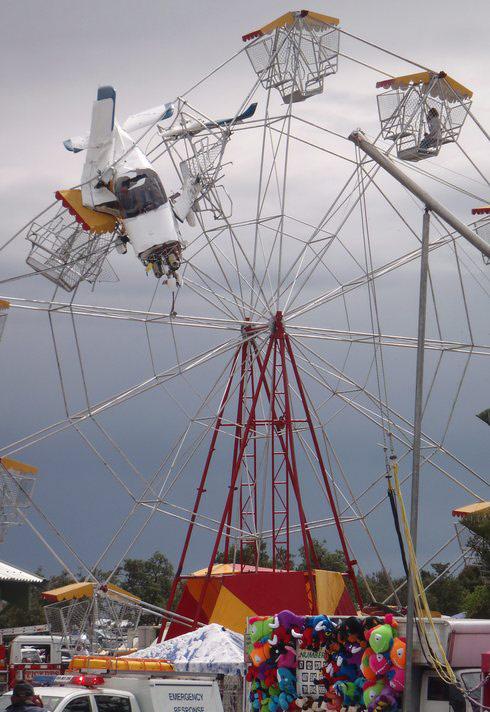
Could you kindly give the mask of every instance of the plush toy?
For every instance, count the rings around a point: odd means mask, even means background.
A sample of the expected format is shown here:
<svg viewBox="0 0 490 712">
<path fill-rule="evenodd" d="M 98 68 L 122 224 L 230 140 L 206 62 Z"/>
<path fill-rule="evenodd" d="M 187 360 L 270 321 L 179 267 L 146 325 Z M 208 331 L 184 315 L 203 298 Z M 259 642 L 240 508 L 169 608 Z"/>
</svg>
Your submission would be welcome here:
<svg viewBox="0 0 490 712">
<path fill-rule="evenodd" d="M 321 645 L 323 645 L 326 639 L 325 633 L 328 631 L 334 631 L 336 626 L 327 615 L 318 615 L 316 616 L 310 616 L 306 617 L 304 630 L 300 645 L 301 649 L 319 649 Z"/>
<path fill-rule="evenodd" d="M 396 637 L 393 641 L 393 644 L 390 650 L 390 659 L 393 665 L 398 668 L 403 669 L 405 668 L 406 656 L 406 643 L 404 639 Z"/>
<path fill-rule="evenodd" d="M 380 678 L 386 675 L 391 668 L 391 663 L 390 659 L 387 654 L 377 653 L 372 653 L 369 659 L 369 666 L 377 678 Z"/>
<path fill-rule="evenodd" d="M 324 653 L 324 657 L 326 661 L 331 661 L 334 657 L 336 658 L 340 655 L 343 649 L 342 645 L 338 639 L 337 632 L 334 630 L 330 631 L 325 631 Z"/>
<path fill-rule="evenodd" d="M 296 652 L 294 648 L 290 646 L 284 646 L 283 650 L 278 657 L 277 662 L 277 668 L 288 668 L 293 669 L 297 667 L 297 663 Z"/>
<path fill-rule="evenodd" d="M 361 704 L 362 699 L 363 689 L 362 689 L 365 682 L 364 678 L 358 678 L 354 681 L 340 681 L 334 684 L 335 691 L 342 696 L 343 704 L 344 707 L 356 706 Z"/>
<path fill-rule="evenodd" d="M 391 648 L 396 630 L 396 622 L 391 614 L 389 614 L 385 617 L 385 621 L 390 621 L 375 627 L 369 631 L 369 645 L 375 653 L 383 653 L 390 650 Z"/>
<path fill-rule="evenodd" d="M 296 678 L 294 673 L 288 668 L 277 668 L 277 675 L 280 691 L 278 698 L 279 707 L 283 710 L 287 710 L 292 702 L 297 698 L 296 689 Z"/>
<path fill-rule="evenodd" d="M 305 626 L 305 616 L 299 616 L 288 610 L 284 610 L 275 616 L 273 621 L 269 626 L 274 630 L 280 627 L 284 628 L 286 631 L 290 631 L 293 637 L 300 638 Z"/>
<path fill-rule="evenodd" d="M 282 626 L 280 626 L 269 631 L 270 635 L 269 642 L 273 645 L 280 643 L 286 644 L 291 643 L 294 639 L 292 633 Z"/>
<path fill-rule="evenodd" d="M 329 711 L 338 712 L 342 708 L 343 704 L 343 698 L 335 689 L 333 684 L 326 690 L 325 696 L 324 707 L 322 703 L 322 709 L 324 708 Z"/>
<path fill-rule="evenodd" d="M 372 650 L 368 647 L 364 652 L 361 659 L 360 668 L 362 674 L 367 680 L 372 681 L 376 681 L 376 675 L 373 671 L 370 666 L 370 657 L 374 654 Z"/>
<path fill-rule="evenodd" d="M 270 626 L 273 621 L 273 617 L 256 616 L 249 619 L 249 631 L 250 638 L 253 644 L 259 642 L 263 643 L 267 642 L 270 637 L 271 630 Z"/>
<path fill-rule="evenodd" d="M 393 691 L 388 687 L 383 687 L 379 695 L 372 700 L 368 707 L 368 712 L 396 712 L 399 708 L 398 700 L 393 693 Z"/>
<path fill-rule="evenodd" d="M 278 685 L 276 667 L 268 667 L 264 671 L 262 682 L 263 687 L 269 689 Z"/>
<path fill-rule="evenodd" d="M 322 669 L 323 682 L 320 684 L 324 684 L 326 687 L 331 685 L 337 681 L 343 679 L 339 674 L 340 666 L 335 659 L 331 659 Z"/>
<path fill-rule="evenodd" d="M 337 675 L 337 679 L 344 680 L 355 681 L 359 675 L 359 668 L 357 665 L 349 663 L 344 659 L 338 670 Z"/>
<path fill-rule="evenodd" d="M 262 688 L 259 682 L 256 681 L 251 684 L 250 699 L 251 705 L 254 710 L 261 711 L 266 704 L 269 705 L 270 699 L 269 695 Z"/>
<path fill-rule="evenodd" d="M 388 673 L 389 687 L 396 693 L 402 693 L 404 689 L 405 679 L 405 670 L 401 668 L 394 668 Z"/>
<path fill-rule="evenodd" d="M 364 633 L 365 633 L 364 625 L 360 619 L 353 616 L 351 616 L 340 623 L 338 627 L 338 639 L 342 644 L 351 643 L 355 643 L 362 644 L 363 648 L 367 646 Z"/>
<path fill-rule="evenodd" d="M 312 709 L 315 702 L 314 698 L 313 698 L 309 696 L 307 697 L 299 698 L 295 700 L 295 705 L 300 709 L 304 711 Z"/>
<path fill-rule="evenodd" d="M 380 695 L 384 688 L 384 683 L 381 679 L 374 682 L 372 681 L 366 681 L 363 686 L 363 702 L 365 707 L 368 708 L 375 699 Z"/>
<path fill-rule="evenodd" d="M 255 644 L 249 653 L 252 663 L 256 667 L 258 667 L 269 659 L 270 655 L 271 647 L 269 643 L 262 644 Z"/>
</svg>

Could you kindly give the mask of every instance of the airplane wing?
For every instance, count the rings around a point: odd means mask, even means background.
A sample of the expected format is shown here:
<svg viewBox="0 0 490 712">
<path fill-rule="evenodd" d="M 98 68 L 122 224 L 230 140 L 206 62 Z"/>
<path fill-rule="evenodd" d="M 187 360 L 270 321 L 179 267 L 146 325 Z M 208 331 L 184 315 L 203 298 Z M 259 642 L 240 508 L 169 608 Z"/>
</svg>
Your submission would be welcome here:
<svg viewBox="0 0 490 712">
<path fill-rule="evenodd" d="M 84 150 L 88 147 L 89 135 L 88 131 L 86 134 L 79 136 L 66 139 L 63 143 L 66 149 L 72 152 L 77 153 Z"/>
<path fill-rule="evenodd" d="M 252 117 L 255 113 L 257 107 L 257 103 L 252 103 L 246 110 L 237 116 L 209 122 L 198 122 L 200 121 L 188 122 L 182 126 L 178 126 L 167 128 L 157 126 L 159 133 L 163 139 L 179 138 L 188 135 L 194 135 L 206 129 L 212 129 L 218 126 L 224 126 L 239 123 L 247 119 Z"/>
<path fill-rule="evenodd" d="M 174 105 L 171 103 L 167 103 L 130 116 L 129 116 L 122 126 L 122 129 L 128 132 L 133 132 L 169 118 L 174 114 Z M 75 153 L 88 149 L 90 133 L 88 131 L 86 134 L 69 138 L 63 142 L 66 149 Z"/>
<path fill-rule="evenodd" d="M 99 174 L 104 172 L 113 162 L 113 152 L 114 142 L 113 137 L 116 93 L 112 86 L 103 86 L 98 89 L 97 98 L 93 105 L 90 133 L 88 138 L 87 153 L 82 175 L 82 194 L 83 204 L 87 207 L 96 208 L 103 203 L 111 203 L 114 199 L 113 195 L 106 187 L 96 187 L 99 178 Z"/>
<path fill-rule="evenodd" d="M 171 103 L 167 103 L 130 116 L 129 116 L 123 124 L 122 129 L 128 132 L 132 132 L 150 126 L 158 121 L 162 121 L 171 117 L 174 112 L 174 105 Z"/>
</svg>

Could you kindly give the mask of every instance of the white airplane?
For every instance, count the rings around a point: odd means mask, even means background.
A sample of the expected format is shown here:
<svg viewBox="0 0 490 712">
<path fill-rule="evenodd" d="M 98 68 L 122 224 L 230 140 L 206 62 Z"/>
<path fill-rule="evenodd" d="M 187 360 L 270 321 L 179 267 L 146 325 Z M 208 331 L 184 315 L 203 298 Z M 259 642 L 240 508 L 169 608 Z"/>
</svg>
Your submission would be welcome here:
<svg viewBox="0 0 490 712">
<path fill-rule="evenodd" d="M 97 98 L 93 105 L 90 132 L 84 136 L 74 137 L 63 142 L 65 147 L 72 152 L 87 151 L 82 177 L 82 202 L 84 206 L 93 210 L 114 215 L 119 218 L 123 226 L 123 233 L 116 244 L 118 251 L 125 254 L 128 241 L 147 270 L 152 269 L 158 279 L 166 274 L 168 286 L 181 285 L 179 271 L 183 246 L 179 226 L 186 219 L 191 225 L 195 223 L 192 208 L 200 192 L 200 177 L 185 177 L 178 197 L 172 203 L 168 199 L 160 178 L 144 153 L 135 143 L 129 133 L 155 124 L 172 116 L 175 107 L 170 103 L 159 106 L 129 117 L 121 126 L 115 119 L 115 107 L 116 93 L 112 86 L 103 86 L 98 89 Z M 169 137 L 159 128 L 165 138 L 176 138 L 197 133 L 205 129 L 242 121 L 254 114 L 257 105 L 253 104 L 239 117 L 172 129 Z"/>
</svg>

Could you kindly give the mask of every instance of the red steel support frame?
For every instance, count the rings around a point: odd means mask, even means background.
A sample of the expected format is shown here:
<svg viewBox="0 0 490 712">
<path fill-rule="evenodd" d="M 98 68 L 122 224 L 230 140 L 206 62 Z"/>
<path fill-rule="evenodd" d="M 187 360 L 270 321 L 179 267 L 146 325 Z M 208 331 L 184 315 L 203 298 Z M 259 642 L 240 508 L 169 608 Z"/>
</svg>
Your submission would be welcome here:
<svg viewBox="0 0 490 712">
<path fill-rule="evenodd" d="M 256 428 L 261 424 L 269 427 L 271 448 L 272 546 L 273 569 L 284 567 L 289 571 L 290 547 L 290 487 L 294 494 L 297 505 L 309 584 L 312 596 L 312 611 L 316 611 L 315 583 L 313 570 L 319 566 L 303 506 L 294 443 L 294 424 L 299 422 L 307 424 L 346 562 L 348 575 L 352 583 L 358 605 L 363 605 L 353 566 L 357 563 L 350 555 L 311 415 L 307 397 L 296 361 L 290 339 L 285 329 L 281 311 L 277 313 L 263 360 L 250 327 L 243 328 L 244 340 L 233 357 L 230 373 L 216 419 L 209 449 L 204 466 L 181 555 L 169 596 L 167 608 L 172 606 L 185 562 L 219 433 L 228 424 L 234 428 L 234 442 L 231 474 L 228 492 L 194 617 L 195 625 L 200 619 L 203 604 L 221 542 L 224 537 L 224 562 L 229 560 L 232 521 L 235 492 L 239 491 L 238 498 L 240 538 L 239 565 L 243 566 L 244 539 L 252 521 L 257 525 L 257 492 L 256 488 L 257 464 Z M 231 395 L 232 384 L 239 370 L 237 417 L 231 424 L 223 423 L 224 413 Z M 295 419 L 291 401 L 288 362 L 291 366 L 304 415 L 302 419 Z M 263 388 L 270 407 L 269 418 L 260 420 L 256 416 L 257 402 Z M 251 464 L 247 462 L 247 482 L 238 479 L 243 468 L 245 456 L 252 460 Z M 285 562 L 278 560 L 278 553 L 285 556 Z M 244 496 L 244 488 L 248 485 L 249 491 Z M 159 636 L 161 640 L 164 628 L 163 624 Z M 251 400 L 250 407 L 246 407 L 247 400 Z"/>
<path fill-rule="evenodd" d="M 352 583 L 358 605 L 362 608 L 362 599 L 353 567 L 357 562 L 351 558 L 336 505 L 333 495 L 316 434 L 311 417 L 307 399 L 289 337 L 286 333 L 285 338 L 288 353 L 293 369 L 300 396 L 318 461 L 322 475 L 323 481 L 338 533 L 346 562 L 349 577 Z"/>
</svg>

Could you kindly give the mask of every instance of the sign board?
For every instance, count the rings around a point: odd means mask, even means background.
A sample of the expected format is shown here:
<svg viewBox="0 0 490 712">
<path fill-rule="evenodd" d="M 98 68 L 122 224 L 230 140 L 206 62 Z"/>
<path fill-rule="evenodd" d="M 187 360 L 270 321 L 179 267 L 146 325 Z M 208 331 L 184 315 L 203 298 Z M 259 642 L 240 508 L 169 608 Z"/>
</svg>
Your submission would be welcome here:
<svg viewBox="0 0 490 712">
<path fill-rule="evenodd" d="M 223 712 L 223 707 L 216 682 L 209 680 L 154 680 L 151 694 L 153 705 L 153 710 L 158 710 L 164 712 Z"/>
<path fill-rule="evenodd" d="M 298 664 L 296 673 L 297 675 L 297 693 L 300 697 L 309 696 L 318 696 L 325 693 L 325 687 L 322 685 L 315 685 L 314 680 L 321 678 L 321 670 L 324 664 L 324 655 L 319 651 L 314 651 L 298 649 L 297 660 Z"/>
</svg>

